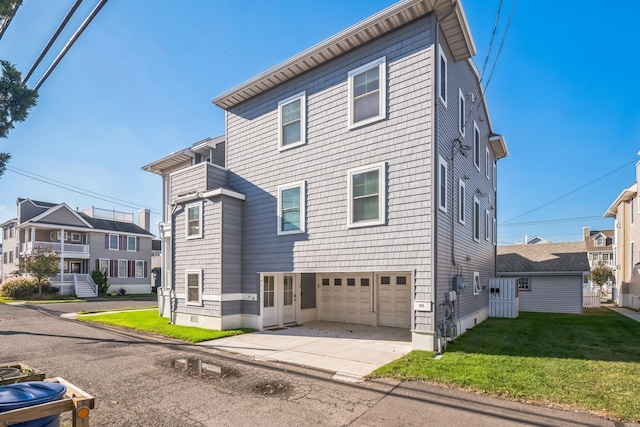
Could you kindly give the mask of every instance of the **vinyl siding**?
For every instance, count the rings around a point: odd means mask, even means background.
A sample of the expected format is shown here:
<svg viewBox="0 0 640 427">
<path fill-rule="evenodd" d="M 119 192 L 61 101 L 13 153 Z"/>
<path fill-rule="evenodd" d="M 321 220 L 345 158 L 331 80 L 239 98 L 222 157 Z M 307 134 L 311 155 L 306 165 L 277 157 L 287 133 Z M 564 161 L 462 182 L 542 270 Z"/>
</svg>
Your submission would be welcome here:
<svg viewBox="0 0 640 427">
<path fill-rule="evenodd" d="M 246 195 L 243 223 L 243 292 L 259 292 L 258 272 L 277 271 L 316 272 L 343 271 L 416 271 L 416 298 L 431 299 L 432 179 L 432 122 L 433 20 L 428 16 L 338 58 L 282 85 L 233 108 L 227 114 L 227 155 L 230 185 Z M 347 225 L 347 173 L 349 169 L 386 161 L 387 195 L 385 211 L 386 225 L 349 229 Z M 386 120 L 348 130 L 347 72 L 386 55 L 387 77 Z M 278 185 L 306 180 L 307 233 L 277 236 L 276 198 Z M 307 94 L 307 124 L 306 145 L 278 152 L 278 101 L 303 91 Z M 431 330 L 430 315 L 426 314 L 416 319 L 416 330 Z M 257 310 L 257 303 L 245 303 L 245 309 Z"/>
<path fill-rule="evenodd" d="M 89 272 L 96 270 L 96 260 L 103 259 L 116 260 L 123 259 L 129 261 L 146 261 L 147 277 L 138 278 L 134 277 L 121 278 L 117 277 L 109 277 L 109 284 L 115 287 L 110 288 L 118 290 L 117 286 L 124 285 L 147 284 L 151 283 L 151 236 L 147 238 L 140 237 L 138 240 L 139 244 L 139 250 L 135 251 L 128 251 L 126 248 L 117 250 L 111 250 L 105 247 L 105 233 L 93 232 L 89 232 L 89 251 L 90 255 L 89 266 Z M 120 234 L 113 232 L 121 236 L 126 236 L 126 234 Z"/>
<path fill-rule="evenodd" d="M 577 275 L 573 276 L 531 276 L 531 291 L 519 291 L 519 310 L 527 312 L 568 313 L 578 314 L 582 313 L 582 275 Z"/>
<path fill-rule="evenodd" d="M 486 110 L 477 96 L 473 107 L 473 113 L 468 115 L 472 104 L 467 94 L 477 92 L 478 86 L 477 79 L 468 61 L 454 62 L 441 33 L 439 39 L 448 61 L 447 104 L 446 109 L 439 100 L 435 102 L 436 108 L 438 146 L 436 160 L 440 155 L 448 162 L 447 205 L 447 214 L 434 207 L 436 220 L 437 294 L 437 301 L 445 301 L 447 292 L 452 290 L 452 278 L 460 271 L 467 286 L 463 292 L 458 294 L 457 306 L 458 310 L 457 317 L 464 318 L 488 307 L 488 280 L 496 275 L 495 266 L 496 249 L 493 243 L 493 229 L 490 233 L 490 241 L 485 241 L 485 209 L 490 211 L 490 227 L 493 227 L 493 218 L 496 214 L 496 192 L 493 188 L 492 180 L 494 155 L 490 152 L 490 180 L 485 177 L 485 149 L 488 144 L 489 130 Z M 465 136 L 460 135 L 458 124 L 459 88 L 465 96 L 468 119 L 465 128 Z M 465 225 L 458 222 L 458 196 L 459 178 L 465 182 Z M 474 241 L 474 196 L 478 199 L 480 206 L 480 241 Z M 480 131 L 479 172 L 475 165 L 473 152 L 474 140 L 474 119 Z M 473 272 L 479 272 L 482 289 L 479 295 L 473 295 Z M 471 148 L 462 150 L 466 156 L 459 151 L 452 156 L 452 147 L 458 140 L 465 146 Z M 439 326 L 443 320 L 443 312 L 436 303 L 436 322 Z M 434 173 L 434 180 L 438 180 L 437 169 Z M 477 190 L 487 195 L 482 197 Z"/>
</svg>

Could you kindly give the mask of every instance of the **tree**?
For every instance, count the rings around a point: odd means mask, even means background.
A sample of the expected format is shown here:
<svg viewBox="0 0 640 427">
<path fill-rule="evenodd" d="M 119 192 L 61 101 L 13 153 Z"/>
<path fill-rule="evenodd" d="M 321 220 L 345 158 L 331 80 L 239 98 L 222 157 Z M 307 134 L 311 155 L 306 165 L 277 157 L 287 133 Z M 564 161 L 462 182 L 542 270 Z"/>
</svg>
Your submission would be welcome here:
<svg viewBox="0 0 640 427">
<path fill-rule="evenodd" d="M 39 247 L 32 252 L 32 254 L 23 258 L 20 263 L 20 269 L 36 278 L 38 286 L 38 295 L 42 296 L 42 286 L 47 284 L 50 282 L 50 278 L 56 275 L 60 269 L 60 260 L 58 254 L 49 248 Z"/>
<path fill-rule="evenodd" d="M 601 261 L 597 265 L 592 268 L 591 272 L 588 277 L 590 281 L 598 285 L 602 291 L 602 286 L 608 282 L 613 279 L 613 273 L 612 269 L 605 265 Z"/>
<path fill-rule="evenodd" d="M 9 62 L 4 60 L 0 60 L 0 65 L 2 68 L 2 75 L 0 78 L 0 138 L 6 138 L 10 130 L 14 129 L 14 123 L 24 121 L 27 117 L 30 109 L 37 104 L 38 94 L 35 89 L 30 89 L 22 81 L 20 72 Z M 0 153 L 0 178 L 4 172 L 7 163 L 10 157 L 8 153 Z"/>
</svg>

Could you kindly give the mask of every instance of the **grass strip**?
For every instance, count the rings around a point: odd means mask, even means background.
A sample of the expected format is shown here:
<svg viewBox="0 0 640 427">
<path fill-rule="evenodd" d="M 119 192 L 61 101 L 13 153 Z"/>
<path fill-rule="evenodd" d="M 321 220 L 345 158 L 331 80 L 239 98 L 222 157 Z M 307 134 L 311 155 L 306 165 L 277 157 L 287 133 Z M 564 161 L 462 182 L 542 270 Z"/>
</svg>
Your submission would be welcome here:
<svg viewBox="0 0 640 427">
<path fill-rule="evenodd" d="M 251 332 L 255 330 L 246 328 L 231 330 L 221 331 L 185 326 L 169 324 L 167 318 L 159 317 L 157 310 L 145 310 L 141 311 L 128 311 L 115 313 L 94 315 L 85 315 L 79 316 L 77 320 L 104 324 L 153 333 L 196 343 Z"/>
<path fill-rule="evenodd" d="M 434 352 L 414 351 L 402 358 L 380 368 L 372 373 L 372 377 L 391 377 L 404 380 L 424 380 L 477 392 L 538 404 L 550 404 L 588 411 L 616 419 L 636 422 L 640 421 L 640 401 L 637 397 L 640 389 L 640 324 L 606 308 L 585 310 L 583 315 L 523 313 L 516 319 L 489 319 L 449 344 L 442 358 L 438 360 L 433 358 Z"/>
</svg>

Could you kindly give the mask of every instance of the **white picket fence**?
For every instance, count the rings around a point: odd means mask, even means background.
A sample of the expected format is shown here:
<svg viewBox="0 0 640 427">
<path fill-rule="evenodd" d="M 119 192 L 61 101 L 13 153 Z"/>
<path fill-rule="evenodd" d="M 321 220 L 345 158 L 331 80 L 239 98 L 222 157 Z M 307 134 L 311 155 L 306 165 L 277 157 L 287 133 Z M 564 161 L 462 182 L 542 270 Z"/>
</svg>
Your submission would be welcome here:
<svg viewBox="0 0 640 427">
<path fill-rule="evenodd" d="M 583 308 L 599 308 L 601 305 L 601 291 L 597 289 L 593 290 L 583 289 Z"/>
<path fill-rule="evenodd" d="M 490 317 L 501 318 L 517 318 L 519 314 L 519 301 L 517 285 L 515 278 L 490 278 L 489 283 L 489 299 Z"/>
</svg>

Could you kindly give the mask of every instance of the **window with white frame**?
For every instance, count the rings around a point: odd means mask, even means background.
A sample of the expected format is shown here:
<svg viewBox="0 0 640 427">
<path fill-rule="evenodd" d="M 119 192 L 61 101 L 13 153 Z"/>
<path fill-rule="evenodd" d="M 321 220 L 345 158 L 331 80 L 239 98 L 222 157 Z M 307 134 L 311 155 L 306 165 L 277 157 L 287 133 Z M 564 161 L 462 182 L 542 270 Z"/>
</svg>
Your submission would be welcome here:
<svg viewBox="0 0 640 427">
<path fill-rule="evenodd" d="M 438 82 L 438 95 L 440 100 L 446 109 L 447 106 L 447 59 L 446 55 L 441 46 L 439 46 L 439 59 Z"/>
<path fill-rule="evenodd" d="M 305 199 L 306 201 L 305 180 L 300 182 L 284 185 L 278 187 L 278 198 L 277 202 L 278 216 L 278 222 L 277 235 L 283 235 L 305 232 Z"/>
<path fill-rule="evenodd" d="M 466 216 L 466 187 L 465 183 L 463 179 L 459 179 L 458 198 L 458 223 L 465 225 Z"/>
<path fill-rule="evenodd" d="M 278 108 L 279 110 L 279 149 L 281 150 L 295 147 L 304 144 L 306 135 L 306 94 L 303 92 L 279 102 Z"/>
<path fill-rule="evenodd" d="M 630 242 L 630 268 L 632 272 L 632 275 L 635 275 L 634 262 L 634 241 Z"/>
<path fill-rule="evenodd" d="M 348 210 L 348 226 L 355 227 L 374 225 L 381 225 L 385 223 L 386 179 L 386 162 L 382 162 L 377 164 L 369 165 L 349 170 L 348 173 Z"/>
<path fill-rule="evenodd" d="M 118 260 L 118 277 L 120 278 L 124 278 L 128 277 L 128 261 L 126 260 L 120 260 L 122 259 Z"/>
<path fill-rule="evenodd" d="M 493 188 L 495 192 L 497 189 L 497 164 L 495 160 L 494 159 L 493 166 L 493 175 L 492 173 L 493 179 Z"/>
<path fill-rule="evenodd" d="M 600 254 L 598 253 L 593 253 L 592 256 L 592 261 L 599 261 L 600 259 Z"/>
<path fill-rule="evenodd" d="M 634 198 L 633 196 L 630 200 L 630 223 L 633 224 L 634 224 Z"/>
<path fill-rule="evenodd" d="M 474 272 L 473 277 L 473 295 L 479 295 L 481 291 L 481 285 L 480 281 L 479 272 Z"/>
<path fill-rule="evenodd" d="M 493 219 L 493 245 L 497 245 L 497 221 L 495 217 Z"/>
<path fill-rule="evenodd" d="M 110 234 L 109 237 L 109 249 L 112 250 L 118 250 L 119 248 L 119 236 L 115 234 Z"/>
<path fill-rule="evenodd" d="M 519 277 L 517 281 L 519 291 L 531 291 L 531 282 L 530 277 Z"/>
<path fill-rule="evenodd" d="M 480 239 L 480 205 L 478 200 L 475 196 L 474 198 L 473 219 L 473 237 L 475 241 L 479 241 Z"/>
<path fill-rule="evenodd" d="M 439 156 L 438 177 L 438 206 L 440 210 L 446 213 L 447 211 L 447 194 L 448 172 L 448 165 L 442 156 Z"/>
<path fill-rule="evenodd" d="M 80 233 L 71 233 L 71 241 L 74 242 L 80 242 L 82 238 Z"/>
<path fill-rule="evenodd" d="M 130 251 L 136 251 L 137 247 L 136 246 L 136 240 L 137 240 L 135 236 L 127 236 L 127 250 Z"/>
<path fill-rule="evenodd" d="M 109 265 L 109 259 L 100 258 L 99 261 L 98 267 L 100 271 L 104 272 L 107 276 L 108 277 L 110 276 Z"/>
<path fill-rule="evenodd" d="M 263 307 L 268 308 L 275 306 L 275 280 L 274 276 L 264 276 L 263 299 Z"/>
<path fill-rule="evenodd" d="M 201 238 L 202 236 L 202 202 L 201 201 L 187 205 L 186 206 L 186 239 Z"/>
<path fill-rule="evenodd" d="M 604 246 L 604 240 L 602 236 L 598 236 L 596 239 L 596 246 Z"/>
<path fill-rule="evenodd" d="M 474 130 L 473 133 L 473 159 L 475 167 L 479 172 L 480 168 L 480 134 L 479 129 L 476 122 L 474 120 L 473 125 Z"/>
<path fill-rule="evenodd" d="M 485 213 L 485 239 L 486 241 L 490 241 L 490 235 L 491 237 L 490 230 L 490 214 L 488 210 L 486 210 Z"/>
<path fill-rule="evenodd" d="M 465 102 L 465 98 L 463 93 L 461 89 L 459 89 L 459 106 L 458 117 L 459 131 L 462 136 L 466 135 L 465 134 L 466 109 Z"/>
<path fill-rule="evenodd" d="M 485 147 L 485 175 L 488 180 L 490 179 L 490 155 L 489 148 L 487 147 Z"/>
<path fill-rule="evenodd" d="M 348 77 L 349 101 L 349 127 L 354 127 L 374 122 L 385 118 L 386 110 L 386 57 L 378 59 L 349 72 Z"/>
<path fill-rule="evenodd" d="M 140 260 L 136 260 L 135 263 L 135 277 L 138 278 L 143 278 L 144 276 L 144 266 L 145 262 Z"/>
<path fill-rule="evenodd" d="M 185 270 L 185 305 L 202 305 L 202 270 Z"/>
</svg>

